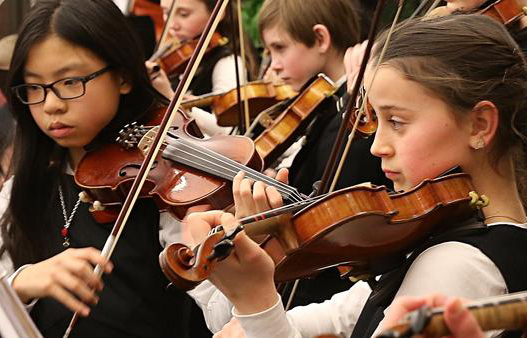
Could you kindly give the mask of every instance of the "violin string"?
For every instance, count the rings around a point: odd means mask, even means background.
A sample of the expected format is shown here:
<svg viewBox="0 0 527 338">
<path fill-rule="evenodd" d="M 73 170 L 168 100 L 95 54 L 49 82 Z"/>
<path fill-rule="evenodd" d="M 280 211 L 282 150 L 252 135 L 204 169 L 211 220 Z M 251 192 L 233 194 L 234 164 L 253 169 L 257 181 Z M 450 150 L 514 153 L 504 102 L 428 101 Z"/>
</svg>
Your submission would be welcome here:
<svg viewBox="0 0 527 338">
<path fill-rule="evenodd" d="M 263 181 L 273 186 L 277 187 L 277 189 L 282 188 L 282 190 L 296 196 L 298 200 L 303 199 L 295 189 L 288 185 L 267 176 L 251 168 L 249 168 L 220 154 L 200 146 L 194 145 L 193 143 L 179 139 L 174 138 L 174 141 L 196 151 L 202 155 L 208 155 L 213 160 L 217 160 L 224 165 L 229 165 L 235 169 L 224 173 L 229 176 L 225 178 L 232 179 L 238 171 L 243 171 L 252 176 L 251 178 Z M 196 157 L 194 154 L 183 151 L 179 148 L 171 144 L 170 145 L 165 142 L 165 145 L 169 146 L 186 154 Z M 220 167 L 220 169 L 225 169 L 224 167 Z M 151 139 L 149 136 L 147 139 Z"/>
<path fill-rule="evenodd" d="M 212 157 L 210 158 L 218 161 L 222 164 L 228 166 L 230 165 L 235 170 L 230 170 L 235 174 L 240 171 L 243 171 L 248 175 L 246 176 L 255 180 L 259 180 L 284 191 L 291 195 L 296 194 L 298 195 L 298 200 L 302 200 L 298 193 L 294 188 L 279 181 L 269 177 L 251 168 L 245 166 L 220 154 L 218 154 L 212 151 L 202 147 L 193 144 L 188 141 L 181 139 L 174 139 L 174 141 L 179 143 L 188 147 L 192 150 L 197 150 L 203 154 L 207 154 Z M 227 168 L 221 167 L 223 169 Z"/>
<path fill-rule="evenodd" d="M 211 160 L 207 160 L 198 156 L 170 143 L 165 142 L 166 146 L 171 148 L 180 153 L 170 152 L 173 156 L 177 157 L 173 160 L 178 160 L 178 158 L 188 161 L 188 165 L 195 167 L 199 169 L 203 167 L 205 171 L 213 171 L 220 176 L 232 180 L 238 171 L 244 171 L 250 179 L 263 181 L 269 185 L 273 186 L 284 195 L 291 200 L 300 200 L 304 199 L 300 195 L 297 190 L 288 185 L 267 176 L 251 168 L 245 166 L 224 156 L 203 147 L 195 145 L 186 140 L 173 138 L 173 141 L 182 145 L 199 154 L 208 156 Z M 199 163 L 191 159 L 194 158 L 198 161 L 207 162 L 214 165 L 215 169 Z M 226 167 L 223 167 L 213 161 L 218 161 Z M 152 139 L 147 136 L 146 135 L 147 139 Z M 183 154 L 189 157 L 181 156 Z"/>
<path fill-rule="evenodd" d="M 293 212 L 301 210 L 304 207 L 312 204 L 320 200 L 329 194 L 323 194 L 315 197 L 311 197 L 304 200 L 289 204 L 290 205 L 285 205 L 281 207 L 273 209 L 263 212 L 241 218 L 239 221 L 240 224 L 243 225 L 257 221 L 266 219 L 283 214 L 289 211 L 293 211 Z"/>
<path fill-rule="evenodd" d="M 170 146 L 178 152 L 168 151 L 173 156 L 175 157 L 172 159 L 180 162 L 185 161 L 187 162 L 183 164 L 186 164 L 208 172 L 214 171 L 218 176 L 226 178 L 232 180 L 239 170 L 246 171 L 247 167 L 243 167 L 232 169 L 225 168 L 217 165 L 213 166 L 207 166 L 193 160 L 191 159 L 195 158 L 199 161 L 203 161 L 211 164 L 215 164 L 209 160 L 201 158 L 190 152 L 185 151 L 180 147 Z M 275 184 L 278 181 L 271 181 L 267 180 L 269 185 L 273 186 L 286 198 L 294 201 L 296 199 L 302 199 L 299 197 L 295 199 L 296 195 L 287 189 L 283 189 L 283 188 Z M 257 177 L 253 177 L 250 173 L 245 176 L 256 180 L 259 178 Z"/>
<path fill-rule="evenodd" d="M 302 198 L 296 190 L 288 185 L 264 175 L 253 169 L 245 166 L 224 156 L 202 147 L 193 144 L 187 141 L 184 143 L 182 139 L 173 139 L 181 145 L 185 145 L 191 149 L 189 150 L 194 150 L 203 155 L 208 155 L 213 160 L 219 160 L 222 165 L 231 165 L 231 170 L 227 171 L 220 171 L 227 169 L 220 166 L 216 173 L 221 173 L 225 176 L 220 176 L 232 180 L 235 175 L 238 171 L 243 171 L 247 173 L 250 178 L 263 181 L 268 184 L 276 187 L 280 192 L 280 190 L 288 196 L 302 201 Z M 192 153 L 187 152 L 176 146 L 165 143 L 165 145 L 197 159 L 202 161 L 203 159 L 196 156 Z M 189 160 L 191 165 L 196 165 L 197 163 L 189 158 L 183 157 L 183 159 Z M 215 170 L 205 166 L 205 171 L 210 170 Z M 178 154 L 172 154 L 177 158 Z M 197 167 L 200 168 L 201 164 Z M 148 136 L 147 139 L 151 139 Z M 205 162 L 211 162 L 205 160 Z"/>
</svg>

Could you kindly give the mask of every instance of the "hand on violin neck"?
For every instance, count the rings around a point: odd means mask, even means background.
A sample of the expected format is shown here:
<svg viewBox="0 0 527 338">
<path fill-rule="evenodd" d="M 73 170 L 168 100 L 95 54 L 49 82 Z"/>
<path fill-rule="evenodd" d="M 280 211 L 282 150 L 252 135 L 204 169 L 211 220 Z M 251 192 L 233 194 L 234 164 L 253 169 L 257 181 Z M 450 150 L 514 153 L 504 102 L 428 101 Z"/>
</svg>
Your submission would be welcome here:
<svg viewBox="0 0 527 338">
<path fill-rule="evenodd" d="M 426 296 L 419 297 L 405 296 L 397 297 L 392 303 L 388 309 L 385 317 L 381 324 L 381 331 L 386 332 L 395 327 L 401 324 L 410 312 L 415 311 L 424 306 L 432 308 L 436 308 L 440 307 L 444 308 L 444 319 L 448 327 L 452 334 L 448 337 L 455 338 L 480 338 L 485 337 L 475 318 L 467 309 L 463 304 L 467 302 L 458 298 L 449 298 L 441 294 L 433 294 Z"/>
<path fill-rule="evenodd" d="M 172 99 L 174 95 L 174 91 L 172 89 L 170 81 L 167 75 L 164 70 L 160 68 L 158 64 L 150 61 L 146 61 L 145 63 L 150 79 L 152 86 L 160 93 L 168 99 Z"/>
<path fill-rule="evenodd" d="M 235 206 L 236 217 L 237 219 L 280 207 L 283 205 L 282 196 L 275 187 L 268 186 L 264 183 L 259 181 L 255 182 L 253 180 L 245 178 L 245 172 L 239 172 L 235 177 L 233 181 L 233 194 Z M 279 181 L 287 184 L 288 180 L 288 169 L 280 169 L 276 175 L 275 179 Z"/>
<path fill-rule="evenodd" d="M 216 263 L 214 269 L 209 277 L 210 281 L 231 301 L 235 308 L 236 313 L 243 315 L 257 313 L 265 310 L 275 305 L 279 299 L 274 282 L 274 263 L 270 256 L 255 242 L 247 236 L 244 230 L 236 235 L 233 240 L 234 246 L 231 254 L 223 260 Z M 226 232 L 237 226 L 236 221 L 229 224 L 225 223 L 223 226 Z"/>
<path fill-rule="evenodd" d="M 184 228 L 189 230 L 191 236 L 190 243 L 185 243 L 193 248 L 199 244 L 209 236 L 209 232 L 214 228 L 218 226 L 225 226 L 228 228 L 234 227 L 238 224 L 233 215 L 220 210 L 210 210 L 212 211 L 196 212 L 191 213 L 183 220 L 182 225 Z"/>
</svg>

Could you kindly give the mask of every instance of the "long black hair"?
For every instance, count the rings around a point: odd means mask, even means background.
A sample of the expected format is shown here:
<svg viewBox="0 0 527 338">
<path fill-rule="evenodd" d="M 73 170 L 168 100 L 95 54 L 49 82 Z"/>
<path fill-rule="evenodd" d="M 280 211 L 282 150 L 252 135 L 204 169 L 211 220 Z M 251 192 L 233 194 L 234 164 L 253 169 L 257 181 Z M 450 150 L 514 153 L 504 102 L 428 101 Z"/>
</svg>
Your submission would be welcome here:
<svg viewBox="0 0 527 338">
<path fill-rule="evenodd" d="M 121 74 L 132 86 L 130 93 L 121 96 L 118 111 L 114 118 L 99 134 L 90 145 L 94 146 L 113 138 L 115 132 L 128 122 L 147 118 L 146 113 L 151 108 L 163 103 L 163 97 L 153 89 L 143 62 L 144 58 L 140 44 L 118 7 L 110 0 L 40 0 L 31 9 L 21 27 L 11 63 L 7 86 L 11 87 L 24 83 L 23 73 L 27 55 L 33 46 L 53 34 L 75 45 L 89 50 Z M 49 222 L 50 209 L 55 207 L 59 179 L 62 174 L 66 151 L 43 133 L 38 127 L 30 114 L 29 107 L 21 103 L 12 92 L 7 91 L 9 105 L 17 122 L 13 163 L 14 178 L 9 205 L 1 221 L 3 244 L 1 252 L 8 251 L 15 267 L 44 259 L 46 248 L 40 239 L 44 229 Z"/>
</svg>

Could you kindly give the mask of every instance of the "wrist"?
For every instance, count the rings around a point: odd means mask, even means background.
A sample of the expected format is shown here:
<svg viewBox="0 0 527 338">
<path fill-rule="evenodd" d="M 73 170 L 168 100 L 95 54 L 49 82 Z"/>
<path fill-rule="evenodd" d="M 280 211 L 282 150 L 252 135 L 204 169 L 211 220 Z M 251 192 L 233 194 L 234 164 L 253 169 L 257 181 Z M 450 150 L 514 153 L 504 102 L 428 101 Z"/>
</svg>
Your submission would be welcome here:
<svg viewBox="0 0 527 338">
<path fill-rule="evenodd" d="M 268 287 L 264 289 L 260 289 L 255 292 L 245 293 L 247 294 L 234 297 L 230 300 L 235 308 L 238 315 L 248 315 L 262 312 L 267 310 L 271 308 L 276 305 L 280 298 L 273 284 L 272 287 Z"/>
<path fill-rule="evenodd" d="M 27 272 L 26 268 L 30 268 L 33 264 L 29 264 L 22 266 L 13 273 L 9 278 L 9 282 L 15 291 L 22 303 L 27 304 L 31 302 L 35 297 L 29 293 L 27 289 L 24 285 L 24 272 Z"/>
</svg>

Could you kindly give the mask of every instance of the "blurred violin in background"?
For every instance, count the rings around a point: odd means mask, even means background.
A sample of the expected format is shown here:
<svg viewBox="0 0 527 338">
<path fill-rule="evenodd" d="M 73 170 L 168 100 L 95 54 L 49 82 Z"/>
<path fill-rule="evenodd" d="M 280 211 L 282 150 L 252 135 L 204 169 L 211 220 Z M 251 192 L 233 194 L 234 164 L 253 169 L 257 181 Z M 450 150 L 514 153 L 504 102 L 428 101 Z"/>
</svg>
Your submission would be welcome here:
<svg viewBox="0 0 527 338">
<path fill-rule="evenodd" d="M 199 38 L 183 42 L 178 41 L 177 39 L 171 38 L 153 54 L 149 61 L 156 62 L 166 73 L 169 77 L 174 76 L 183 72 L 191 57 L 197 45 Z M 228 43 L 228 39 L 215 32 L 213 34 L 210 42 L 206 49 L 205 53 L 209 52 Z"/>
<path fill-rule="evenodd" d="M 253 119 L 261 112 L 282 101 L 295 97 L 297 94 L 289 85 L 283 84 L 277 84 L 266 81 L 253 81 L 241 86 L 240 89 L 242 101 L 247 99 L 251 119 Z M 211 93 L 199 96 L 182 102 L 182 107 L 188 108 L 195 107 L 211 106 L 211 110 L 216 115 L 218 126 L 235 126 L 239 124 L 239 110 L 237 89 L 235 88 L 228 91 L 217 93 Z"/>
</svg>

